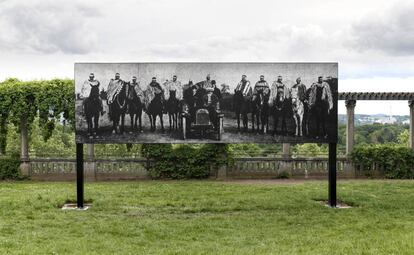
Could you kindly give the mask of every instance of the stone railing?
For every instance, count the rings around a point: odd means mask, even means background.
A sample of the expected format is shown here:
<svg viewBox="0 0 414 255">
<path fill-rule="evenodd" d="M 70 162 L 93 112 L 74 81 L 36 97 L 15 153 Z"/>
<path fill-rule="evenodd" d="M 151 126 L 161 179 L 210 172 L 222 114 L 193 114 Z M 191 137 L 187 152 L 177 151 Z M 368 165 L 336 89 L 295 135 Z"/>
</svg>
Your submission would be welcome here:
<svg viewBox="0 0 414 255">
<path fill-rule="evenodd" d="M 231 178 L 275 178 L 288 176 L 294 178 L 325 178 L 328 174 L 328 158 L 320 157 L 316 158 L 310 157 L 284 158 L 256 157 L 244 157 L 240 158 L 235 158 L 233 166 L 228 167 L 227 172 L 227 176 Z M 337 169 L 338 177 L 343 178 L 351 178 L 356 177 L 352 163 L 345 157 L 337 157 Z"/>
<path fill-rule="evenodd" d="M 279 157 L 236 157 L 232 165 L 227 166 L 224 176 L 228 178 L 276 178 L 288 175 L 293 178 L 325 178 L 328 173 L 328 159 L 321 157 L 316 158 L 308 157 L 287 158 Z M 151 162 L 144 158 L 135 158 L 133 159 L 107 159 L 85 160 L 84 166 L 85 172 L 85 178 L 88 180 L 117 180 L 140 179 L 149 179 L 147 168 Z M 76 176 L 76 161 L 73 159 L 32 159 L 28 162 L 30 167 L 29 174 L 31 179 L 38 180 L 74 180 Z M 338 178 L 351 178 L 360 176 L 354 170 L 352 163 L 344 157 L 340 157 L 337 161 Z M 216 176 L 214 171 L 212 171 L 212 177 Z"/>
<path fill-rule="evenodd" d="M 111 180 L 144 179 L 149 178 L 146 168 L 150 161 L 144 158 L 136 158 L 132 159 L 107 159 L 85 160 L 84 164 L 85 178 L 88 180 Z M 29 163 L 30 167 L 29 174 L 31 179 L 38 180 L 74 180 L 76 177 L 76 159 L 38 159 L 31 159 Z"/>
</svg>

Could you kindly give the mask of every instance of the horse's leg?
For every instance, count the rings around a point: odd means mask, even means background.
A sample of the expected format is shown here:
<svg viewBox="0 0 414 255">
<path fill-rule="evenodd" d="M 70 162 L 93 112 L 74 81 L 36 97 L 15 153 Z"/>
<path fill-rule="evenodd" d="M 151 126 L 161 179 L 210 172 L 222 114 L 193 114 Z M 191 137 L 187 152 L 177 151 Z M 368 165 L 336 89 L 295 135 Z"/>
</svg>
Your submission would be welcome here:
<svg viewBox="0 0 414 255">
<path fill-rule="evenodd" d="M 172 121 L 173 121 L 172 118 L 173 117 L 171 113 L 168 113 L 169 119 L 169 131 L 171 132 L 173 124 Z"/>
<path fill-rule="evenodd" d="M 86 115 L 87 129 L 87 134 L 88 136 L 92 133 L 91 132 L 92 126 L 91 128 L 92 122 L 91 117 L 87 116 Z"/>
<path fill-rule="evenodd" d="M 298 136 L 298 117 L 296 113 L 294 113 L 293 117 L 295 124 L 295 136 Z"/>
<path fill-rule="evenodd" d="M 125 130 L 125 113 L 122 113 L 121 116 L 121 134 L 123 134 Z"/>
<path fill-rule="evenodd" d="M 151 132 L 153 128 L 152 125 L 152 118 L 150 114 L 148 114 L 150 125 L 151 126 L 150 130 Z"/>
<path fill-rule="evenodd" d="M 155 130 L 154 119 L 154 115 L 151 114 L 150 117 L 151 115 L 150 119 L 151 125 L 151 131 L 154 132 Z"/>
<path fill-rule="evenodd" d="M 138 112 L 139 124 L 139 131 L 142 132 L 142 112 L 140 111 Z"/>
<path fill-rule="evenodd" d="M 134 113 L 130 113 L 129 116 L 130 114 L 130 125 L 131 127 L 129 133 L 132 134 L 132 132 L 134 129 Z"/>
<path fill-rule="evenodd" d="M 94 131 L 95 129 L 94 134 L 95 135 L 99 134 L 98 133 L 99 117 L 99 112 L 95 114 L 94 119 Z"/>
<path fill-rule="evenodd" d="M 303 111 L 302 114 L 299 114 L 299 128 L 300 126 L 299 131 L 299 136 L 303 136 L 303 129 L 302 131 L 303 127 Z"/>
<path fill-rule="evenodd" d="M 119 116 L 118 115 L 114 116 L 115 114 L 113 116 L 113 126 L 112 130 L 113 129 L 112 133 L 115 134 L 117 133 L 117 128 L 119 120 Z"/>
<path fill-rule="evenodd" d="M 277 112 L 275 112 L 274 117 L 274 132 L 273 130 L 274 134 L 275 134 L 279 133 L 277 131 L 278 123 L 279 115 L 278 117 Z"/>
<path fill-rule="evenodd" d="M 245 111 L 242 116 L 243 120 L 243 126 L 244 132 L 246 132 L 248 127 L 248 119 L 247 114 Z"/>
<path fill-rule="evenodd" d="M 237 125 L 237 127 L 238 125 L 237 130 L 240 131 L 240 115 L 238 111 L 236 111 Z"/>
<path fill-rule="evenodd" d="M 165 129 L 164 131 L 163 117 L 163 114 L 162 113 L 160 114 L 159 115 L 161 125 L 161 129 L 164 134 Z"/>
</svg>

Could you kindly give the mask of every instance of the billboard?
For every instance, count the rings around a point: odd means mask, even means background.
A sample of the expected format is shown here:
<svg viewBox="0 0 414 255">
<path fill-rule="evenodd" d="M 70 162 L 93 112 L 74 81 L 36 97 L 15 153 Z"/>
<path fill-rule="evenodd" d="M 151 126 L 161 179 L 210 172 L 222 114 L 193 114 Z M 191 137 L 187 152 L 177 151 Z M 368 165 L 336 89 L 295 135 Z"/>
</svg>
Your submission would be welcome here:
<svg viewBox="0 0 414 255">
<path fill-rule="evenodd" d="M 76 123 L 76 142 L 81 143 L 279 143 L 283 142 L 300 143 L 311 142 L 322 143 L 337 142 L 337 113 L 338 63 L 203 63 L 75 63 Z"/>
</svg>

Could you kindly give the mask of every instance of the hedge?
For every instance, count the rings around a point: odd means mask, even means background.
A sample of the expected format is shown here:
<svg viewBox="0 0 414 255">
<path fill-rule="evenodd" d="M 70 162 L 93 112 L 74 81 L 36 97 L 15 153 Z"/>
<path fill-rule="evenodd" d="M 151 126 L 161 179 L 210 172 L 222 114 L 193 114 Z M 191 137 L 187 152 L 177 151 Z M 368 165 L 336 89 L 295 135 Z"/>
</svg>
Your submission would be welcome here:
<svg viewBox="0 0 414 255">
<path fill-rule="evenodd" d="M 166 178 L 176 179 L 205 178 L 209 177 L 211 168 L 216 168 L 221 165 L 227 164 L 228 160 L 227 156 L 228 152 L 227 146 L 222 144 L 207 144 L 195 146 L 193 145 L 176 145 L 174 146 L 170 144 L 144 144 L 142 147 L 142 155 L 152 161 L 148 170 L 151 177 L 155 179 Z"/>
<path fill-rule="evenodd" d="M 383 169 L 385 178 L 396 179 L 414 179 L 414 153 L 412 149 L 400 145 L 392 144 L 375 144 L 373 145 L 369 145 L 359 146 L 353 149 L 351 157 L 356 166 L 360 167 L 366 176 L 372 176 L 373 167 L 374 163 L 380 166 Z"/>
<path fill-rule="evenodd" d="M 20 177 L 20 173 L 19 169 L 20 165 L 20 160 L 17 158 L 0 158 L 0 180 L 11 179 L 19 179 Z"/>
</svg>

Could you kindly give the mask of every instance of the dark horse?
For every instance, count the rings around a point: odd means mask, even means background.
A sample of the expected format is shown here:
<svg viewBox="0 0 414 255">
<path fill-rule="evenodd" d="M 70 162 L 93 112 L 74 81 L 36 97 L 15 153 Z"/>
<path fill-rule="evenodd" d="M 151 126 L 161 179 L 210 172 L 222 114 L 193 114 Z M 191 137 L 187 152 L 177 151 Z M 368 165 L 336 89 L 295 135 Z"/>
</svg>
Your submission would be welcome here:
<svg viewBox="0 0 414 255">
<path fill-rule="evenodd" d="M 99 90 L 99 86 L 91 86 L 91 90 L 89 95 L 84 101 L 83 105 L 86 119 L 87 123 L 87 131 L 88 135 L 91 135 L 93 129 L 94 135 L 97 135 L 98 131 L 99 117 L 99 113 L 103 111 L 101 98 L 100 97 Z"/>
<path fill-rule="evenodd" d="M 238 128 L 238 131 L 240 131 L 240 119 L 242 119 L 243 125 L 243 131 L 247 132 L 248 126 L 248 113 L 250 109 L 250 101 L 245 99 L 241 91 L 236 91 L 233 98 L 233 109 L 236 115 Z"/>
<path fill-rule="evenodd" d="M 178 120 L 181 109 L 181 105 L 180 101 L 176 98 L 176 91 L 170 91 L 170 95 L 169 98 L 166 103 L 166 109 L 168 113 L 169 117 L 169 129 L 170 131 L 173 129 L 177 129 L 179 128 L 179 124 Z"/>
<path fill-rule="evenodd" d="M 278 131 L 277 131 L 279 120 L 281 120 L 281 131 L 282 135 L 287 133 L 286 120 L 286 115 L 289 108 L 289 100 L 285 98 L 284 93 L 283 91 L 278 91 L 276 97 L 273 101 L 273 125 L 273 131 L 272 135 L 278 134 Z"/>
<path fill-rule="evenodd" d="M 121 119 L 120 132 L 122 135 L 124 132 L 125 117 L 127 106 L 127 102 L 126 87 L 127 83 L 123 82 L 122 81 L 122 86 L 118 93 L 115 95 L 111 104 L 109 104 L 109 109 L 110 119 L 112 120 L 113 124 L 112 130 L 113 133 L 117 133 L 118 127 Z"/>
<path fill-rule="evenodd" d="M 147 113 L 149 117 L 151 125 L 151 131 L 155 131 L 156 129 L 156 120 L 157 116 L 159 116 L 161 127 L 162 132 L 164 132 L 163 117 L 163 104 L 162 93 L 157 93 L 159 94 L 155 94 L 154 98 L 152 100 L 149 104 L 147 111 Z"/>
<path fill-rule="evenodd" d="M 143 106 L 140 97 L 138 96 L 134 87 L 134 85 L 131 85 L 129 81 L 127 84 L 128 88 L 127 102 L 128 112 L 130 116 L 131 124 L 131 130 L 130 132 L 138 130 L 137 123 L 138 119 L 139 120 L 139 131 L 142 132 L 142 114 Z"/>
<path fill-rule="evenodd" d="M 260 124 L 261 126 L 261 132 L 264 133 L 265 131 L 264 129 L 268 130 L 268 125 L 269 105 L 268 103 L 269 99 L 269 95 L 264 95 L 262 90 L 259 90 L 254 98 L 252 102 L 252 126 L 253 132 L 255 129 L 255 121 L 256 119 L 257 127 L 257 132 L 259 132 Z"/>
</svg>

